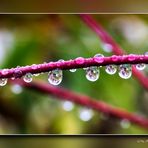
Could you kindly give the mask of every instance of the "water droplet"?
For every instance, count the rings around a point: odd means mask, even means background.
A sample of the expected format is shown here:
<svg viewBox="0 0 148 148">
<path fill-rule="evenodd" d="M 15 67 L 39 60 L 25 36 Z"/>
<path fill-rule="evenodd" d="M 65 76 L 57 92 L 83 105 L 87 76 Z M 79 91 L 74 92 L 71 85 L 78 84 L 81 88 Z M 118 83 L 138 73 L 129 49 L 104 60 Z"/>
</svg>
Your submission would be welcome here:
<svg viewBox="0 0 148 148">
<path fill-rule="evenodd" d="M 144 70 L 146 66 L 144 63 L 139 63 L 141 64 L 136 64 L 136 69 L 139 70 Z"/>
<path fill-rule="evenodd" d="M 104 55 L 102 54 L 97 54 L 93 57 L 104 57 Z"/>
<path fill-rule="evenodd" d="M 87 121 L 91 120 L 91 119 L 93 116 L 93 111 L 90 109 L 81 109 L 80 111 L 79 118 L 83 121 Z"/>
<path fill-rule="evenodd" d="M 0 72 L 4 75 L 7 75 L 9 71 L 7 70 L 9 69 L 4 69 Z"/>
<path fill-rule="evenodd" d="M 114 55 L 111 57 L 112 61 L 116 62 L 118 60 L 118 56 Z"/>
<path fill-rule="evenodd" d="M 126 129 L 130 127 L 131 124 L 130 124 L 129 120 L 125 119 L 121 120 L 120 124 L 122 128 Z"/>
<path fill-rule="evenodd" d="M 65 60 L 61 59 L 57 61 L 57 66 L 59 66 L 65 62 L 63 61 Z"/>
<path fill-rule="evenodd" d="M 68 71 L 72 72 L 76 72 L 76 69 L 71 69 Z"/>
<path fill-rule="evenodd" d="M 56 69 L 55 70 L 49 71 L 48 78 L 49 83 L 53 85 L 59 85 L 62 81 L 63 77 L 63 73 L 62 70 Z"/>
<path fill-rule="evenodd" d="M 18 94 L 20 94 L 22 91 L 22 87 L 20 85 L 16 84 L 14 85 L 12 85 L 11 89 L 13 93 Z"/>
<path fill-rule="evenodd" d="M 58 62 L 64 62 L 64 60 L 63 59 L 59 59 Z"/>
<path fill-rule="evenodd" d="M 119 76 L 124 79 L 129 79 L 131 77 L 132 73 L 131 65 L 127 64 L 122 64 L 124 65 L 120 65 L 119 68 Z"/>
<path fill-rule="evenodd" d="M 70 111 L 74 108 L 74 104 L 73 103 L 69 101 L 64 101 L 66 102 L 63 102 L 62 106 L 65 111 Z"/>
<path fill-rule="evenodd" d="M 117 70 L 117 66 L 115 65 L 107 65 L 105 69 L 106 72 L 111 75 L 115 74 Z"/>
<path fill-rule="evenodd" d="M 7 79 L 5 78 L 1 78 L 0 81 L 0 86 L 3 86 L 7 84 Z"/>
<path fill-rule="evenodd" d="M 30 73 L 26 73 L 24 77 L 23 78 L 24 81 L 28 83 L 30 83 L 32 80 L 32 76 L 34 76 Z"/>
<path fill-rule="evenodd" d="M 90 81 L 94 82 L 94 81 L 98 80 L 100 73 L 99 68 L 95 66 L 90 66 L 92 67 L 88 67 L 86 70 L 86 78 Z"/>
<path fill-rule="evenodd" d="M 31 69 L 35 70 L 38 69 L 38 65 L 34 64 L 32 66 L 31 64 Z"/>
<path fill-rule="evenodd" d="M 134 61 L 136 57 L 134 54 L 130 54 L 128 58 L 129 61 Z"/>
<path fill-rule="evenodd" d="M 98 63 L 102 63 L 104 60 L 104 55 L 100 54 L 96 54 L 94 57 L 94 61 Z"/>
<path fill-rule="evenodd" d="M 80 65 L 84 63 L 85 61 L 85 59 L 83 57 L 79 57 L 75 59 L 76 64 L 79 64 Z"/>
</svg>

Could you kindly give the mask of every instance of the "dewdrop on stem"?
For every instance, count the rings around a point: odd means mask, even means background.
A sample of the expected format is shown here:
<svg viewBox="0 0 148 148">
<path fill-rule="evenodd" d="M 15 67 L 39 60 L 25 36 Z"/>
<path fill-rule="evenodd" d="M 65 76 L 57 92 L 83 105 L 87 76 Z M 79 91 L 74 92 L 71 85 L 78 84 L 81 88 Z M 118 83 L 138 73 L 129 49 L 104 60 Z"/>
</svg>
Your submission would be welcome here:
<svg viewBox="0 0 148 148">
<path fill-rule="evenodd" d="M 63 78 L 63 74 L 62 70 L 58 69 L 54 69 L 56 70 L 49 71 L 48 76 L 48 80 L 50 84 L 55 85 L 59 85 L 61 83 Z"/>
<path fill-rule="evenodd" d="M 0 86 L 5 86 L 7 83 L 7 79 L 5 78 L 1 78 L 0 81 Z"/>
<path fill-rule="evenodd" d="M 86 77 L 88 80 L 93 82 L 99 79 L 100 72 L 99 68 L 95 66 L 90 66 L 92 67 L 88 67 L 86 70 Z"/>
<path fill-rule="evenodd" d="M 111 75 L 115 74 L 117 70 L 117 69 L 116 65 L 107 65 L 105 69 L 106 73 L 110 74 Z"/>
<path fill-rule="evenodd" d="M 141 64 L 136 64 L 136 69 L 139 70 L 144 70 L 146 66 L 144 63 L 139 63 Z"/>
<path fill-rule="evenodd" d="M 94 61 L 98 63 L 103 63 L 104 59 L 104 55 L 102 54 L 96 54 L 94 57 Z"/>
<path fill-rule="evenodd" d="M 34 76 L 30 73 L 26 73 L 24 77 L 23 76 L 23 80 L 27 83 L 33 82 L 32 81 L 32 76 Z"/>
<path fill-rule="evenodd" d="M 120 65 L 119 68 L 119 76 L 124 79 L 129 79 L 131 77 L 132 73 L 132 69 L 130 64 L 122 64 L 124 65 Z"/>
</svg>

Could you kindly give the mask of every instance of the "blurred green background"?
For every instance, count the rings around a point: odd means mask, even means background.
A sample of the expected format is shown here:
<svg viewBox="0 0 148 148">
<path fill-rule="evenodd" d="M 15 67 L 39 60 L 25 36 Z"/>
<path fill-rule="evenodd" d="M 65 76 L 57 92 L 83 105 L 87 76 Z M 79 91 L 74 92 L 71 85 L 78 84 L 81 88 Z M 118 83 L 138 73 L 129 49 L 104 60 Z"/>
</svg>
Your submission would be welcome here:
<svg viewBox="0 0 148 148">
<path fill-rule="evenodd" d="M 75 58 L 80 56 L 85 57 L 91 57 L 98 53 L 104 54 L 104 56 L 108 56 L 112 55 L 112 52 L 104 47 L 103 43 L 99 39 L 82 21 L 78 15 L 67 14 L 50 14 L 42 14 L 28 15 L 18 14 L 4 15 L 0 14 L 0 68 L 9 68 L 19 66 L 35 64 L 63 59 L 66 60 Z M 43 94 L 39 92 L 23 88 L 18 85 L 7 84 L 6 86 L 0 88 L 0 134 L 72 134 L 147 134 L 148 131 L 138 126 L 132 124 L 126 120 L 117 120 L 100 113 L 92 111 L 71 103 L 72 102 L 63 102 L 52 96 Z M 123 108 L 130 112 L 136 113 L 141 115 L 147 117 L 148 113 L 148 93 L 133 77 L 127 80 L 124 80 L 119 77 L 117 73 L 114 76 L 108 75 L 105 71 L 102 66 L 99 80 L 95 82 L 90 82 L 86 79 L 84 70 L 80 69 L 73 73 L 65 70 L 63 80 L 60 86 L 92 97 L 105 102 L 114 106 Z M 147 40 L 148 36 L 148 15 L 128 15 L 98 14 L 93 16 L 97 21 L 101 23 L 104 27 L 127 53 L 143 54 L 148 48 L 148 44 Z M 34 79 L 41 79 L 47 82 L 47 73 L 33 78 Z M 148 74 L 148 67 L 143 71 Z M 86 120 L 82 115 L 87 114 Z"/>
</svg>

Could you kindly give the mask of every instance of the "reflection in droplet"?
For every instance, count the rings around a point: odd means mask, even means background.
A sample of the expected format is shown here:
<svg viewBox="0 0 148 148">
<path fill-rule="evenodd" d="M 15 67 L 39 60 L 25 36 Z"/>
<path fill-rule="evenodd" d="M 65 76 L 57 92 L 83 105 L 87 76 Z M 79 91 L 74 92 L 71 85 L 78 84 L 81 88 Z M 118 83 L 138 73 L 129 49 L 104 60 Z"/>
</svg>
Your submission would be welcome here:
<svg viewBox="0 0 148 148">
<path fill-rule="evenodd" d="M 124 79 L 129 79 L 131 77 L 132 73 L 131 65 L 129 64 L 122 64 L 124 65 L 120 65 L 119 68 L 119 76 Z"/>
<path fill-rule="evenodd" d="M 115 74 L 117 70 L 117 66 L 115 65 L 107 65 L 105 69 L 106 73 L 110 74 L 111 75 Z"/>
<path fill-rule="evenodd" d="M 90 81 L 94 82 L 94 81 L 98 80 L 100 73 L 99 68 L 95 66 L 90 66 L 92 67 L 88 67 L 86 70 L 86 78 Z"/>
<path fill-rule="evenodd" d="M 56 70 L 49 71 L 48 78 L 49 83 L 53 85 L 59 85 L 62 81 L 63 77 L 63 73 L 62 70 L 58 69 L 54 69 Z"/>
<path fill-rule="evenodd" d="M 24 77 L 23 78 L 24 81 L 28 83 L 30 83 L 32 80 L 32 76 L 34 76 L 30 73 L 26 73 Z"/>
</svg>

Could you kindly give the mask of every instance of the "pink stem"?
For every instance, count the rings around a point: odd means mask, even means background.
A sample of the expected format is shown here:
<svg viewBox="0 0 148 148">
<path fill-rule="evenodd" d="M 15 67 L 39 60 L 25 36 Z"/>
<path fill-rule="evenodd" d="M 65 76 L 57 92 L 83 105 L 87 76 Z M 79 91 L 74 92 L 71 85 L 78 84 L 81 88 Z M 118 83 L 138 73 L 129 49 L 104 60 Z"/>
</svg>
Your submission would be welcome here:
<svg viewBox="0 0 148 148">
<path fill-rule="evenodd" d="M 60 99 L 61 100 L 67 100 L 73 102 L 82 106 L 90 108 L 95 110 L 106 114 L 120 119 L 126 119 L 133 123 L 134 123 L 144 128 L 148 128 L 148 119 L 146 119 L 138 115 L 130 113 L 122 109 L 113 107 L 112 106 L 107 104 L 102 101 L 97 101 L 97 100 L 84 95 L 79 94 L 62 88 L 56 87 L 40 81 L 39 82 L 35 81 L 31 83 L 26 83 L 20 80 L 15 81 L 15 83 L 17 83 L 22 86 L 26 87 L 27 89 L 29 88 L 34 90 L 38 90 L 38 91 L 43 93 L 50 94 Z M 10 82 L 14 83 L 13 81 Z"/>
<path fill-rule="evenodd" d="M 112 47 L 112 51 L 114 54 L 121 55 L 125 54 L 126 52 L 120 47 L 119 46 L 113 39 L 104 29 L 100 24 L 93 19 L 90 15 L 86 14 L 80 14 L 80 16 L 85 23 L 98 35 L 103 42 L 111 45 Z M 133 69 L 132 67 L 133 74 L 137 79 L 144 87 L 144 88 L 148 89 L 148 79 L 144 74 L 140 72 L 133 66 Z"/>
<path fill-rule="evenodd" d="M 51 70 L 58 69 L 66 70 L 71 69 L 81 68 L 93 66 L 103 66 L 112 64 L 116 65 L 125 64 L 133 64 L 144 63 L 148 63 L 148 56 L 140 55 L 136 55 L 130 54 L 132 55 L 116 56 L 115 55 L 108 57 L 102 57 L 84 58 L 80 57 L 73 60 L 66 61 L 62 61 L 52 62 L 41 64 L 28 66 L 20 67 L 9 69 L 4 69 L 0 71 L 0 78 L 19 78 L 26 74 L 26 73 L 30 73 L 34 74 L 43 72 L 47 72 Z M 138 72 L 137 74 L 139 74 Z"/>
</svg>

